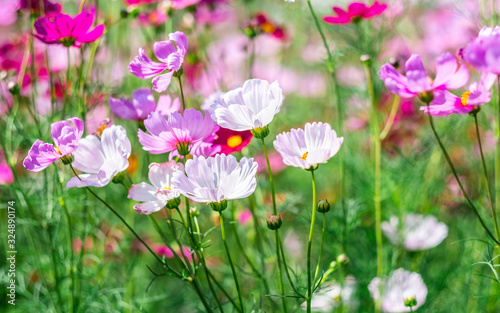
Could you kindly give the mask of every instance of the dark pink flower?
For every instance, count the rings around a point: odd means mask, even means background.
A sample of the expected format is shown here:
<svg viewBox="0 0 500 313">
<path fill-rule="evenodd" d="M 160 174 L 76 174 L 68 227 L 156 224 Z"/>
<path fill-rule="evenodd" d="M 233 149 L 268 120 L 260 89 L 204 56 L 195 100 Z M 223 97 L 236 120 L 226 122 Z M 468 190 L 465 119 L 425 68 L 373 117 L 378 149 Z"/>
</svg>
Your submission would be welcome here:
<svg viewBox="0 0 500 313">
<path fill-rule="evenodd" d="M 363 19 L 368 19 L 381 14 L 387 9 L 387 5 L 376 1 L 370 6 L 368 6 L 364 3 L 357 2 L 353 2 L 349 4 L 347 12 L 339 7 L 333 7 L 333 11 L 336 13 L 336 16 L 327 16 L 322 19 L 327 23 L 332 24 L 348 24 L 353 22 L 357 22 Z"/>
<path fill-rule="evenodd" d="M 93 21 L 93 14 L 86 12 L 82 12 L 74 18 L 65 14 L 58 14 L 52 19 L 45 17 L 38 18 L 35 22 L 34 25 L 36 32 L 35 36 L 47 44 L 61 44 L 67 47 L 74 46 L 79 47 L 84 43 L 93 42 L 102 36 L 104 32 L 104 25 L 100 24 L 91 30 L 90 31 Z"/>
<path fill-rule="evenodd" d="M 228 155 L 240 151 L 250 143 L 253 137 L 250 130 L 244 131 L 235 131 L 225 128 L 221 127 L 216 133 L 216 138 L 213 142 L 214 145 L 220 145 L 221 147 L 220 153 Z"/>
</svg>

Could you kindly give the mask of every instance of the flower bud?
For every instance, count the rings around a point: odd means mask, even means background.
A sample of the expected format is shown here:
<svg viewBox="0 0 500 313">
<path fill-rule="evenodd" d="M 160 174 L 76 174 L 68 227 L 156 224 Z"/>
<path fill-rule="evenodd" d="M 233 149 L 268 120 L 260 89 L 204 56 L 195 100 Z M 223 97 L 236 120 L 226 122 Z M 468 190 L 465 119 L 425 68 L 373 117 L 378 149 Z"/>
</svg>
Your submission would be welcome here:
<svg viewBox="0 0 500 313">
<path fill-rule="evenodd" d="M 400 65 L 400 63 L 398 59 L 394 57 L 392 57 L 389 59 L 389 63 L 395 68 L 398 69 Z"/>
<path fill-rule="evenodd" d="M 220 213 L 220 212 L 224 211 L 227 207 L 227 200 L 223 200 L 220 202 L 214 202 L 210 203 L 210 205 L 212 209 L 213 210 Z"/>
<path fill-rule="evenodd" d="M 200 215 L 200 214 L 196 207 L 194 207 L 190 209 L 190 214 L 191 216 L 196 217 Z"/>
<path fill-rule="evenodd" d="M 180 205 L 181 201 L 180 197 L 178 197 L 167 201 L 166 207 L 170 209 L 176 209 Z"/>
<path fill-rule="evenodd" d="M 404 305 L 407 307 L 413 307 L 417 305 L 417 302 L 415 297 L 413 296 L 409 296 L 411 297 L 405 297 L 404 300 Z"/>
<path fill-rule="evenodd" d="M 127 18 L 129 16 L 129 12 L 125 9 L 121 9 L 123 10 L 120 10 L 120 17 L 123 18 Z"/>
<path fill-rule="evenodd" d="M 360 58 L 361 61 L 364 65 L 371 66 L 371 59 L 369 55 L 362 55 Z"/>
<path fill-rule="evenodd" d="M 269 135 L 269 130 L 267 126 L 262 127 L 256 128 L 251 130 L 251 132 L 254 137 L 258 139 L 263 139 Z"/>
<path fill-rule="evenodd" d="M 66 155 L 61 157 L 61 160 L 64 165 L 68 165 L 72 163 L 74 160 L 74 158 L 72 154 L 68 154 Z"/>
<path fill-rule="evenodd" d="M 276 230 L 280 228 L 282 224 L 282 221 L 279 215 L 270 215 L 267 219 L 267 227 L 272 230 Z"/>
<path fill-rule="evenodd" d="M 12 81 L 10 81 L 7 86 L 9 91 L 12 95 L 19 95 L 20 91 L 20 88 L 18 84 Z"/>
<path fill-rule="evenodd" d="M 340 265 L 344 266 L 348 264 L 349 262 L 349 261 L 348 257 L 344 254 L 341 254 L 337 256 L 337 263 Z"/>
<path fill-rule="evenodd" d="M 317 211 L 321 213 L 325 213 L 329 212 L 331 207 L 326 198 L 325 200 L 318 201 L 317 207 Z"/>
</svg>

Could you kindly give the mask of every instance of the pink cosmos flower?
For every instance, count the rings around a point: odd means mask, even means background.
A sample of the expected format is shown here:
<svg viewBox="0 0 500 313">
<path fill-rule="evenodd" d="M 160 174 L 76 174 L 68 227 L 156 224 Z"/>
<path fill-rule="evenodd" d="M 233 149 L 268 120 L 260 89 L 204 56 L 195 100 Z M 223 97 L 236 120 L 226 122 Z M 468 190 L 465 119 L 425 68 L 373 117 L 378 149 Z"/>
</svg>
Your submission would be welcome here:
<svg viewBox="0 0 500 313">
<path fill-rule="evenodd" d="M 218 131 L 219 126 L 215 124 L 208 113 L 203 117 L 202 113 L 194 109 L 186 109 L 183 114 L 175 112 L 168 116 L 167 121 L 158 111 L 152 112 L 144 122 L 144 126 L 148 130 L 150 135 L 141 130 L 138 131 L 139 140 L 142 145 L 144 150 L 154 154 L 158 154 L 175 151 L 184 156 L 188 154 L 198 155 L 199 149 L 206 149 L 207 145 L 212 146 L 211 142 L 215 139 L 214 134 Z"/>
<path fill-rule="evenodd" d="M 169 259 L 171 259 L 175 257 L 174 253 L 180 257 L 181 257 L 181 259 L 183 254 L 189 262 L 192 262 L 192 253 L 190 248 L 186 246 L 182 246 L 181 250 L 177 247 L 174 247 L 175 252 L 170 249 L 167 245 L 161 244 L 156 244 L 154 248 L 155 252 Z M 194 254 L 195 262 L 199 261 L 196 255 L 196 254 Z"/>
<path fill-rule="evenodd" d="M 10 0 L 0 0 L 0 4 L 2 8 L 2 10 L 0 10 L 0 26 L 4 26 L 2 27 L 8 26 L 16 22 L 17 18 L 17 11 L 20 7 L 19 2 Z"/>
<path fill-rule="evenodd" d="M 437 90 L 448 90 L 460 88 L 466 84 L 469 79 L 469 72 L 466 65 L 459 65 L 457 59 L 451 53 L 447 52 L 436 59 L 437 63 L 437 67 L 436 76 L 434 80 L 429 77 L 424 67 L 419 55 L 413 54 L 408 60 L 405 65 L 406 71 L 406 77 L 401 74 L 389 63 L 384 64 L 379 72 L 380 77 L 384 82 L 386 86 L 392 93 L 397 94 L 403 98 L 410 98 L 416 95 L 420 95 Z"/>
<path fill-rule="evenodd" d="M 84 129 L 83 123 L 80 119 L 75 117 L 67 120 L 54 123 L 51 126 L 51 135 L 55 145 L 46 143 L 38 139 L 35 141 L 23 163 L 25 168 L 30 171 L 38 172 L 46 168 L 55 161 L 59 159 L 67 156 L 74 152 L 79 145 L 79 141 L 82 136 Z"/>
<path fill-rule="evenodd" d="M 135 120 L 145 120 L 151 112 L 158 111 L 162 116 L 166 116 L 174 112 L 177 112 L 180 108 L 180 102 L 178 98 L 174 99 L 173 102 L 169 95 L 161 95 L 158 100 L 158 104 L 156 106 L 153 94 L 149 88 L 141 88 L 133 92 L 132 101 L 124 98 L 118 99 L 110 97 L 109 102 L 110 107 L 114 114 L 124 119 Z"/>
<path fill-rule="evenodd" d="M 14 177 L 12 171 L 10 167 L 6 162 L 4 155 L 4 151 L 0 150 L 0 185 L 4 184 L 9 185 L 13 183 L 14 179 Z"/>
<path fill-rule="evenodd" d="M 201 0 L 172 0 L 172 8 L 179 10 L 191 6 L 193 6 L 201 2 Z"/>
<path fill-rule="evenodd" d="M 336 133 L 329 124 L 320 122 L 306 123 L 305 129 L 293 129 L 289 132 L 284 132 L 276 136 L 276 140 L 273 142 L 274 148 L 281 154 L 284 163 L 290 166 L 299 167 L 308 170 L 308 169 L 317 167 L 319 163 L 325 163 L 338 152 L 343 142 L 343 137 L 338 138 Z"/>
<path fill-rule="evenodd" d="M 466 114 L 472 111 L 475 106 L 489 102 L 491 98 L 491 94 L 489 91 L 495 82 L 497 76 L 495 75 L 484 72 L 479 83 L 474 83 L 470 85 L 469 90 L 465 92 L 459 97 L 445 90 L 434 91 L 434 100 L 431 102 L 432 106 L 421 106 L 419 110 L 423 110 L 425 114 L 430 114 L 434 116 L 448 116 L 451 114 Z"/>
<path fill-rule="evenodd" d="M 162 10 L 155 10 L 148 12 L 140 13 L 137 18 L 138 18 L 139 22 L 145 25 L 151 25 L 156 27 L 162 25 L 168 19 L 168 15 Z"/>
<path fill-rule="evenodd" d="M 496 74 L 500 74 L 500 57 L 499 59 L 500 51 L 500 27 L 496 25 L 495 29 L 484 26 L 479 33 L 477 38 L 476 38 L 465 47 L 460 53 L 464 61 L 470 64 L 475 68 L 479 70 Z"/>
<path fill-rule="evenodd" d="M 283 170 L 287 167 L 287 165 L 283 163 L 283 159 L 279 153 L 275 152 L 270 152 L 268 155 L 269 160 L 272 171 L 273 174 L 277 174 Z M 261 154 L 263 155 L 257 155 L 255 158 L 255 162 L 259 163 L 258 164 L 258 173 L 268 174 L 267 161 L 265 155 Z"/>
<path fill-rule="evenodd" d="M 177 31 L 177 32 L 169 34 L 169 40 L 167 41 L 155 42 L 153 49 L 155 55 L 161 63 L 154 62 L 146 56 L 142 48 L 139 49 L 139 56 L 136 56 L 130 64 L 129 69 L 130 73 L 142 79 L 147 79 L 155 77 L 152 81 L 154 91 L 159 92 L 165 91 L 168 87 L 171 81 L 173 74 L 180 69 L 188 48 L 188 42 L 184 33 Z M 168 70 L 168 73 L 158 75 L 164 71 Z"/>
<path fill-rule="evenodd" d="M 129 191 L 128 198 L 132 199 L 136 201 L 141 201 L 142 203 L 134 205 L 134 209 L 139 213 L 144 214 L 150 214 L 158 211 L 165 207 L 169 201 L 180 196 L 180 192 L 178 190 L 171 182 L 171 178 L 176 171 L 184 172 L 183 164 L 173 161 L 159 164 L 157 163 L 153 163 L 149 165 L 149 172 L 148 176 L 151 184 L 142 182 L 139 184 L 133 184 Z"/>
<path fill-rule="evenodd" d="M 238 215 L 237 219 L 240 224 L 244 225 L 250 222 L 251 221 L 253 216 L 250 210 L 248 209 L 244 209 L 238 213 Z"/>
<path fill-rule="evenodd" d="M 185 173 L 175 171 L 172 182 L 180 191 L 183 195 L 194 201 L 202 203 L 220 203 L 226 200 L 240 199 L 248 197 L 255 191 L 256 185 L 256 175 L 258 164 L 251 159 L 244 157 L 238 163 L 235 157 L 231 155 L 218 154 L 214 157 L 205 158 L 196 156 L 186 162 Z"/>
<path fill-rule="evenodd" d="M 102 131 L 101 139 L 93 135 L 89 135 L 80 140 L 78 148 L 74 152 L 74 158 L 73 167 L 88 174 L 80 174 L 79 177 L 73 177 L 67 184 L 67 188 L 92 186 L 97 187 L 102 187 L 108 184 L 117 174 L 126 170 L 129 165 L 128 159 L 131 153 L 131 145 L 124 128 L 113 124 L 111 127 L 107 128 Z"/>
<path fill-rule="evenodd" d="M 90 30 L 94 18 L 93 14 L 86 12 L 82 12 L 74 18 L 65 14 L 58 14 L 52 20 L 45 16 L 37 19 L 34 24 L 36 32 L 35 36 L 47 44 L 61 44 L 67 47 L 74 46 L 79 47 L 84 43 L 93 42 L 102 36 L 104 32 L 104 24 L 97 25 L 94 29 Z"/>
<path fill-rule="evenodd" d="M 219 153 L 228 155 L 240 151 L 250 143 L 253 137 L 251 131 L 235 131 L 225 128 L 221 127 L 215 134 L 216 138 L 213 142 L 214 145 L 219 145 L 221 148 Z"/>
<path fill-rule="evenodd" d="M 322 19 L 327 23 L 332 24 L 348 24 L 354 22 L 358 22 L 364 19 L 368 19 L 379 15 L 383 13 L 387 8 L 386 4 L 376 1 L 370 6 L 368 6 L 364 3 L 357 2 L 353 2 L 349 4 L 347 12 L 339 7 L 333 7 L 333 10 L 336 14 L 336 16 L 327 16 Z"/>
</svg>

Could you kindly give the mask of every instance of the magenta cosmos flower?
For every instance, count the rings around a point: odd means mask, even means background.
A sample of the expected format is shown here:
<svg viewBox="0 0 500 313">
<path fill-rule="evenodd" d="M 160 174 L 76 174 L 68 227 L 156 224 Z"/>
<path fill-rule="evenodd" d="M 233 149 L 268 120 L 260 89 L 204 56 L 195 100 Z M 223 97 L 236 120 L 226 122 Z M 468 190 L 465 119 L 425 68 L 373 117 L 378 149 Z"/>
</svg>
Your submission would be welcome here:
<svg viewBox="0 0 500 313">
<path fill-rule="evenodd" d="M 86 173 L 72 178 L 67 184 L 67 188 L 92 186 L 97 187 L 102 187 L 111 182 L 116 175 L 126 170 L 129 165 L 128 159 L 131 153 L 131 145 L 124 128 L 113 124 L 112 126 L 103 130 L 100 139 L 93 135 L 89 135 L 80 140 L 78 148 L 74 152 L 74 160 L 73 164 L 74 168 Z"/>
<path fill-rule="evenodd" d="M 93 14 L 86 12 L 82 12 L 74 18 L 65 14 L 58 14 L 52 20 L 47 17 L 42 17 L 37 19 L 34 24 L 36 32 L 35 36 L 47 44 L 61 44 L 67 47 L 74 46 L 79 47 L 84 43 L 93 42 L 102 36 L 104 32 L 104 25 L 100 24 L 91 30 L 90 31 L 94 18 Z"/>
<path fill-rule="evenodd" d="M 188 48 L 188 42 L 184 33 L 177 31 L 177 32 L 169 34 L 169 40 L 159 42 L 155 42 L 153 49 L 156 57 L 161 63 L 155 62 L 148 58 L 141 47 L 139 50 L 139 56 L 136 56 L 130 64 L 129 69 L 130 73 L 142 79 L 149 79 L 155 77 L 152 81 L 154 91 L 159 92 L 165 91 L 168 87 L 171 81 L 173 74 L 180 69 Z M 159 75 L 164 71 L 168 71 L 167 73 Z"/>
<path fill-rule="evenodd" d="M 46 168 L 55 161 L 62 158 L 64 162 L 68 162 L 72 158 L 68 156 L 79 146 L 79 141 L 82 136 L 84 129 L 83 123 L 80 119 L 75 117 L 67 120 L 54 123 L 51 126 L 51 135 L 55 145 L 46 143 L 38 139 L 35 141 L 23 163 L 25 168 L 30 171 L 38 172 Z"/>
<path fill-rule="evenodd" d="M 276 150 L 280 153 L 283 158 L 283 162 L 287 165 L 302 168 L 306 170 L 317 167 L 319 163 L 325 163 L 338 152 L 343 142 L 343 137 L 338 138 L 336 133 L 328 123 L 315 122 L 306 124 L 305 129 L 293 129 L 289 132 L 284 132 L 276 136 L 276 140 L 273 143 Z"/>
<path fill-rule="evenodd" d="M 453 94 L 445 90 L 434 91 L 434 100 L 430 103 L 434 105 L 420 107 L 420 110 L 423 110 L 425 114 L 430 114 L 434 116 L 448 116 L 451 114 L 467 114 L 473 110 L 477 105 L 481 105 L 490 101 L 491 97 L 491 93 L 489 91 L 495 82 L 497 76 L 495 75 L 484 72 L 479 83 L 474 83 L 470 85 L 469 90 L 464 92 L 460 97 Z"/>
<path fill-rule="evenodd" d="M 244 157 L 238 163 L 235 157 L 231 155 L 218 154 L 214 157 L 205 158 L 203 157 L 194 157 L 186 162 L 185 170 L 185 174 L 181 172 L 175 172 L 173 176 L 172 182 L 179 190 L 183 195 L 194 201 L 202 203 L 210 203 L 213 209 L 217 211 L 221 211 L 225 209 L 227 204 L 227 200 L 240 199 L 248 197 L 255 191 L 256 185 L 256 175 L 258 164 L 251 159 Z"/>
<path fill-rule="evenodd" d="M 136 201 L 141 201 L 142 203 L 134 205 L 134 209 L 139 213 L 144 214 L 150 214 L 158 211 L 165 207 L 169 201 L 179 197 L 180 193 L 176 187 L 171 182 L 173 175 L 176 171 L 184 172 L 183 164 L 173 161 L 159 164 L 155 163 L 150 164 L 148 177 L 151 184 L 146 183 L 134 184 L 129 191 L 128 198 L 132 199 Z M 180 203 L 176 203 L 177 206 Z"/>
<path fill-rule="evenodd" d="M 166 120 L 159 112 L 152 112 L 144 122 L 144 126 L 150 135 L 141 130 L 138 131 L 139 142 L 143 145 L 144 150 L 154 154 L 158 154 L 176 151 L 183 156 L 188 154 L 197 155 L 198 149 L 205 149 L 207 144 L 211 146 L 211 142 L 215 139 L 214 135 L 220 127 L 214 123 L 209 114 L 203 116 L 202 113 L 194 109 L 186 109 L 183 114 L 176 112 L 172 113 Z"/>
<path fill-rule="evenodd" d="M 500 74 L 500 27 L 496 25 L 495 29 L 485 26 L 479 33 L 477 38 L 476 38 L 465 47 L 460 53 L 464 61 L 470 64 L 478 70 L 496 74 Z"/>
<path fill-rule="evenodd" d="M 347 12 L 339 7 L 333 7 L 333 10 L 336 14 L 336 16 L 327 16 L 322 19 L 327 23 L 332 24 L 347 24 L 360 21 L 363 19 L 368 19 L 381 14 L 387 9 L 387 5 L 376 1 L 370 6 L 368 6 L 364 3 L 357 2 L 353 2 L 349 4 Z"/>
<path fill-rule="evenodd" d="M 253 137 L 251 131 L 236 131 L 221 127 L 215 134 L 216 138 L 213 142 L 213 145 L 219 145 L 220 149 L 219 153 L 228 155 L 237 152 L 239 152 L 250 143 Z"/>
<path fill-rule="evenodd" d="M 131 120 L 145 120 L 151 112 L 158 111 L 162 116 L 166 116 L 174 112 L 177 112 L 180 108 L 180 102 L 178 98 L 174 99 L 173 102 L 169 95 L 161 95 L 158 100 L 158 104 L 155 104 L 155 100 L 152 91 L 148 88 L 141 88 L 133 92 L 132 100 L 126 99 L 124 98 L 118 99 L 110 97 L 109 102 L 110 107 L 114 114 L 121 118 Z"/>
<path fill-rule="evenodd" d="M 438 90 L 447 90 L 456 89 L 464 86 L 469 79 L 469 72 L 466 65 L 460 65 L 455 57 L 451 53 L 447 52 L 437 58 L 437 67 L 436 76 L 434 80 L 429 77 L 424 67 L 419 55 L 413 54 L 407 61 L 405 65 L 406 73 L 406 77 L 399 73 L 391 64 L 387 63 L 383 65 L 379 73 L 387 88 L 393 93 L 405 98 L 409 98 L 418 95 L 425 101 L 430 98 L 429 93 Z"/>
</svg>

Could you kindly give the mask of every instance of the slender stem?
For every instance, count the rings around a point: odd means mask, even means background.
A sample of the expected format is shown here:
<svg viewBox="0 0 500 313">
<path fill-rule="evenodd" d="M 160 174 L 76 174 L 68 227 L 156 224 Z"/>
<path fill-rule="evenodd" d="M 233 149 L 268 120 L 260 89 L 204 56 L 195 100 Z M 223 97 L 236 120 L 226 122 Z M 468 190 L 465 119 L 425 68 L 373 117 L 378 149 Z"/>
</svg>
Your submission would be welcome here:
<svg viewBox="0 0 500 313">
<path fill-rule="evenodd" d="M 191 282 L 197 293 L 205 308 L 206 312 L 213 312 L 210 305 L 207 301 L 206 297 L 204 295 L 203 291 L 200 287 L 197 280 L 195 279 L 194 278 Z"/>
<path fill-rule="evenodd" d="M 172 248 L 165 234 L 164 234 L 155 218 L 151 215 L 148 215 L 153 224 L 153 225 L 155 229 L 162 239 L 169 249 L 171 250 L 178 265 L 180 269 L 186 269 L 186 266 L 182 261 L 179 256 Z M 176 274 L 180 277 L 183 276 L 179 273 Z M 169 267 L 169 270 L 175 271 Z"/>
<path fill-rule="evenodd" d="M 478 211 L 469 197 L 464 188 L 459 178 L 455 168 L 450 157 L 445 148 L 435 128 L 433 121 L 432 115 L 428 114 L 429 121 L 434 135 L 445 157 L 445 158 L 449 165 L 453 175 L 458 184 L 461 191 L 466 200 L 476 216 L 479 220 L 482 226 L 490 238 L 498 245 L 500 245 L 500 243 L 491 232 L 485 224 Z M 430 112 L 430 105 L 431 104 L 427 103 L 428 109 Z"/>
<path fill-rule="evenodd" d="M 316 185 L 314 173 L 314 170 L 311 170 L 312 178 L 312 215 L 309 235 L 307 253 L 307 269 L 308 283 L 307 306 L 307 312 L 309 313 L 311 312 L 312 288 L 311 260 L 312 242 L 314 232 L 314 228 L 316 213 Z"/>
<path fill-rule="evenodd" d="M 182 110 L 183 112 L 186 108 L 186 105 L 183 89 L 181 78 L 181 75 L 177 76 L 179 84 L 181 96 L 182 104 Z"/>
<path fill-rule="evenodd" d="M 219 212 L 220 220 L 221 234 L 225 249 L 231 269 L 237 292 L 242 312 L 244 312 L 244 303 L 243 301 L 239 283 L 234 265 L 231 258 L 229 249 L 226 238 L 224 223 L 224 219 L 222 213 L 223 212 Z"/>
<path fill-rule="evenodd" d="M 488 194 L 490 205 L 491 213 L 494 224 L 496 234 L 497 238 L 500 238 L 500 233 L 497 220 L 496 211 L 494 204 L 492 195 L 489 182 L 487 169 L 485 160 L 483 152 L 482 145 L 480 137 L 479 125 L 478 124 L 477 113 L 473 115 L 475 123 L 476 134 L 478 142 L 481 158 L 484 176 Z"/>
<path fill-rule="evenodd" d="M 278 230 L 275 230 L 276 252 L 278 264 L 278 271 L 279 279 L 278 281 L 281 298 L 283 312 L 286 313 L 287 311 L 286 301 L 284 287 L 282 269 L 281 261 L 280 248 L 280 240 Z M 288 276 L 288 271 L 287 274 Z"/>
<path fill-rule="evenodd" d="M 194 272 L 193 274 L 191 267 L 189 265 L 189 260 L 184 254 L 182 248 L 182 244 L 180 240 L 177 235 L 173 222 L 173 220 L 171 212 L 168 209 L 166 210 L 169 221 L 169 225 L 175 241 L 179 247 L 179 253 L 184 261 L 183 266 L 184 264 L 185 269 L 190 273 L 190 275 L 194 276 Z M 175 254 L 173 255 L 177 254 L 174 250 L 171 251 Z"/>
<path fill-rule="evenodd" d="M 253 222 L 256 235 L 256 245 L 260 255 L 262 271 L 262 275 L 265 276 L 265 260 L 264 262 L 265 256 L 263 246 L 263 242 L 262 235 L 260 231 L 260 226 L 259 221 L 256 214 L 256 207 L 254 195 L 252 194 L 249 198 L 249 203 L 250 203 L 249 207 L 252 214 Z"/>
<path fill-rule="evenodd" d="M 213 280 L 216 285 L 222 292 L 233 306 L 234 308 L 237 312 L 241 312 L 241 310 L 240 308 L 218 281 L 208 269 L 206 269 L 206 271 L 209 277 Z"/>
<path fill-rule="evenodd" d="M 400 98 L 397 94 L 394 98 L 389 116 L 383 129 L 381 133 L 380 134 L 380 140 L 384 140 L 387 136 L 391 129 L 395 120 L 396 115 L 399 108 L 400 102 Z"/>
<path fill-rule="evenodd" d="M 253 71 L 255 59 L 255 41 L 254 37 L 252 37 L 249 42 L 251 47 L 249 61 L 249 79 L 252 79 L 253 77 Z"/>
<path fill-rule="evenodd" d="M 275 190 L 273 176 L 267 151 L 266 145 L 263 137 L 261 140 L 262 141 L 263 151 L 265 156 L 268 169 L 270 185 L 271 189 L 272 200 L 273 206 L 273 214 L 276 215 L 277 215 L 277 207 L 276 203 Z"/>
<path fill-rule="evenodd" d="M 318 278 L 320 268 L 322 264 L 321 263 L 322 259 L 324 242 L 326 226 L 326 215 L 327 214 L 323 213 L 323 218 L 322 233 L 321 240 L 320 251 L 317 265 L 313 281 L 316 282 L 317 276 Z"/>
<path fill-rule="evenodd" d="M 278 239 L 280 251 L 283 258 L 283 265 L 285 269 L 285 274 L 286 272 L 287 277 L 292 288 L 296 294 L 305 299 L 306 297 L 305 295 L 298 291 L 294 284 L 288 269 L 288 264 L 287 266 L 285 255 L 283 246 L 280 235 L 278 229 L 276 232 L 276 235 Z"/>
</svg>

